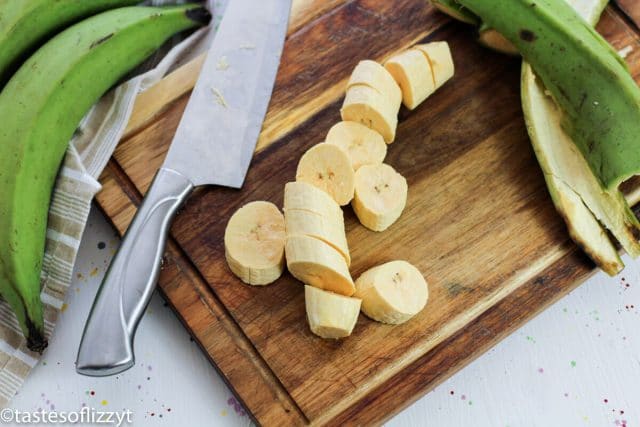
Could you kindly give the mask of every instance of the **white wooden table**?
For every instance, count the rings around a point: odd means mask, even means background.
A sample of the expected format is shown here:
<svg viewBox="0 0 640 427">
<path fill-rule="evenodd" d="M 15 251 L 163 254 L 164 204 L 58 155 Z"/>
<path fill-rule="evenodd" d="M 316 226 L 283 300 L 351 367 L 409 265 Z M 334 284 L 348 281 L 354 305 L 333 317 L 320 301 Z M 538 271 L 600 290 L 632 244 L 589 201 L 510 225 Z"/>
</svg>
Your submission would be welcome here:
<svg viewBox="0 0 640 427">
<path fill-rule="evenodd" d="M 400 414 L 388 422 L 388 426 L 519 426 L 639 426 L 640 419 L 640 263 L 624 259 L 629 265 L 623 274 L 613 279 L 599 274 Z M 175 316 L 159 296 L 155 296 L 140 326 L 136 340 L 137 365 L 122 375 L 106 378 L 89 378 L 75 374 L 74 363 L 84 322 L 107 265 L 118 243 L 113 231 L 99 212 L 93 211 L 76 266 L 75 282 L 67 298 L 67 304 L 42 363 L 37 366 L 12 404 L 12 408 L 22 410 L 50 409 L 71 411 L 78 410 L 84 405 L 101 410 L 133 410 L 134 425 L 195 426 L 247 425 L 251 422 L 217 374 Z"/>
</svg>

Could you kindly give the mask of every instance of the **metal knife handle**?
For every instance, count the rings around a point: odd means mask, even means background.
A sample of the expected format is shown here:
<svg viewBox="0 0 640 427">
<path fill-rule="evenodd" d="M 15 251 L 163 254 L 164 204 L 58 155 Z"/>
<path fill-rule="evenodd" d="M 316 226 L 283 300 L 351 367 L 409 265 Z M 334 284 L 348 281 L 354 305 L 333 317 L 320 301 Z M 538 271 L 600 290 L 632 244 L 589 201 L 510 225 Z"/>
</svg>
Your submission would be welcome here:
<svg viewBox="0 0 640 427">
<path fill-rule="evenodd" d="M 76 365 L 77 373 L 92 376 L 106 376 L 116 374 L 126 370 L 134 365 L 133 340 L 137 326 L 149 302 L 157 281 L 170 225 L 177 211 L 194 188 L 193 184 L 184 176 L 172 170 L 163 168 L 157 172 L 152 184 L 127 231 L 117 254 L 111 263 L 97 295 L 87 321 L 79 349 Z"/>
</svg>

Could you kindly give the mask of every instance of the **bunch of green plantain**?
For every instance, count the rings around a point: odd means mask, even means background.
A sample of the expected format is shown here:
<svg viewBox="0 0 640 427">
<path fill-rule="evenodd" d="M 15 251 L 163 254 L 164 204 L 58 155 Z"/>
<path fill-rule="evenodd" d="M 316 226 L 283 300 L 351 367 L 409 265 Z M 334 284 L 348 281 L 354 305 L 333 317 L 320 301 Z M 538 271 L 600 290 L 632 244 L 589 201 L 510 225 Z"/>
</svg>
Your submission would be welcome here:
<svg viewBox="0 0 640 427">
<path fill-rule="evenodd" d="M 45 245 L 48 210 L 55 180 L 69 142 L 82 118 L 99 98 L 176 33 L 208 24 L 211 17 L 207 10 L 197 5 L 161 7 L 121 7 L 139 2 L 130 0 L 0 0 L 0 85 L 3 78 L 9 79 L 0 93 L 0 115 L 3 119 L 0 128 L 0 294 L 13 307 L 31 350 L 42 352 L 47 344 L 44 334 L 43 308 L 40 298 L 40 279 Z"/>
<path fill-rule="evenodd" d="M 624 61 L 593 28 L 608 2 L 602 0 L 431 0 L 442 10 L 454 17 L 463 13 L 464 22 L 482 23 L 482 27 L 497 32 L 502 39 L 520 53 L 524 58 L 521 83 L 522 106 L 528 131 L 555 207 L 565 220 L 571 237 L 601 269 L 612 275 L 622 270 L 624 265 L 607 230 L 633 258 L 640 256 L 640 224 L 618 187 L 621 182 L 640 172 L 640 90 L 630 74 Z"/>
</svg>

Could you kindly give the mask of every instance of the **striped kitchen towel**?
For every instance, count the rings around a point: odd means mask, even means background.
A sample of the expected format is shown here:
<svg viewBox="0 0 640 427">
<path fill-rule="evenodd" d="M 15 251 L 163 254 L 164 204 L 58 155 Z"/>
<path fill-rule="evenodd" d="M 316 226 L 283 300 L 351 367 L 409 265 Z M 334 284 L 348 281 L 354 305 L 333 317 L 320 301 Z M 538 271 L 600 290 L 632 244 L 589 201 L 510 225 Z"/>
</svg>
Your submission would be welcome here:
<svg viewBox="0 0 640 427">
<path fill-rule="evenodd" d="M 84 118 L 71 142 L 57 180 L 53 195 L 49 214 L 45 254 L 41 279 L 42 283 L 41 299 L 44 305 L 45 335 L 51 340 L 57 317 L 72 281 L 73 268 L 94 195 L 102 188 L 97 180 L 112 154 L 126 127 L 137 95 L 151 86 L 172 70 L 203 52 L 214 34 L 226 4 L 225 0 L 209 0 L 209 8 L 215 13 L 211 27 L 200 30 L 184 40 L 177 40 L 170 46 L 157 54 L 143 65 L 141 69 L 149 70 L 117 87 L 102 98 Z M 21 386 L 30 371 L 38 362 L 40 355 L 27 349 L 26 342 L 13 311 L 5 301 L 0 298 L 0 407 L 6 407 Z M 179 3 L 175 1 L 155 0 L 152 4 Z"/>
</svg>

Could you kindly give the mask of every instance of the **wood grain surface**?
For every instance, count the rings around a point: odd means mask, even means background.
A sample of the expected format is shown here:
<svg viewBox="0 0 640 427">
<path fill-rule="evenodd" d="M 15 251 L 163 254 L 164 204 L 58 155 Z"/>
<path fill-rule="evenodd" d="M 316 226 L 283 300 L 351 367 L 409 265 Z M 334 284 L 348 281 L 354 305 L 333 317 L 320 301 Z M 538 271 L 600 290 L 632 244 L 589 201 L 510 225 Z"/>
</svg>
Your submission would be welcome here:
<svg viewBox="0 0 640 427">
<path fill-rule="evenodd" d="M 334 425 L 379 423 L 438 384 L 585 279 L 593 270 L 592 264 L 573 245 L 550 200 L 527 137 L 520 106 L 519 86 L 520 60 L 496 54 L 477 45 L 472 28 L 454 22 L 433 10 L 424 0 L 359 0 L 322 2 L 296 1 L 275 89 L 254 159 L 242 191 L 220 188 L 198 189 L 178 216 L 173 228 L 159 287 L 256 421 L 264 425 Z M 315 338 L 306 325 L 302 285 L 287 274 L 270 287 L 247 287 L 232 275 L 224 262 L 223 233 L 227 220 L 240 205 L 255 200 L 270 200 L 281 207 L 284 183 L 294 179 L 297 161 L 307 148 L 323 140 L 329 128 L 337 121 L 345 83 L 354 65 L 361 59 L 382 59 L 418 41 L 448 40 L 456 67 L 456 76 L 414 112 L 402 111 L 396 142 L 390 146 L 387 161 L 408 179 L 409 189 L 408 205 L 400 220 L 384 233 L 374 233 L 360 226 L 350 207 L 344 213 L 353 262 L 351 272 L 354 277 L 373 265 L 394 259 L 407 259 L 421 270 L 431 286 L 428 307 L 412 321 L 396 327 L 381 325 L 361 316 L 351 338 L 334 342 Z M 171 104 L 150 106 L 138 130 L 122 141 L 102 177 L 103 188 L 97 201 L 122 234 L 167 150 L 188 98 L 182 83 Z M 634 47 L 627 58 L 636 79 L 640 70 L 640 39 L 617 10 L 608 9 L 597 29 L 617 48 Z"/>
</svg>

